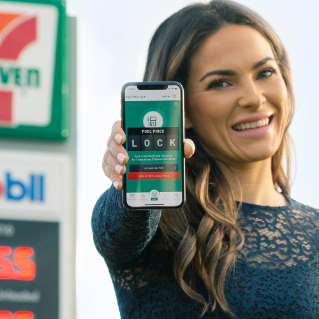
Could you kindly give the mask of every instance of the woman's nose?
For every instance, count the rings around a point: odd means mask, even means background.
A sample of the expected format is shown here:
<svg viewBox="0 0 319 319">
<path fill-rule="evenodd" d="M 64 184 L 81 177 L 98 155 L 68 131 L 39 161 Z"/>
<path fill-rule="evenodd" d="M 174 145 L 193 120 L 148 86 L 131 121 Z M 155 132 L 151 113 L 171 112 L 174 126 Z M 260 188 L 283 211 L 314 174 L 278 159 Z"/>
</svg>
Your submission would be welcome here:
<svg viewBox="0 0 319 319">
<path fill-rule="evenodd" d="M 257 109 L 262 106 L 266 99 L 264 95 L 253 81 L 247 81 L 242 85 L 240 89 L 240 97 L 238 101 L 238 105 L 241 107 L 246 108 L 248 107 Z"/>
</svg>

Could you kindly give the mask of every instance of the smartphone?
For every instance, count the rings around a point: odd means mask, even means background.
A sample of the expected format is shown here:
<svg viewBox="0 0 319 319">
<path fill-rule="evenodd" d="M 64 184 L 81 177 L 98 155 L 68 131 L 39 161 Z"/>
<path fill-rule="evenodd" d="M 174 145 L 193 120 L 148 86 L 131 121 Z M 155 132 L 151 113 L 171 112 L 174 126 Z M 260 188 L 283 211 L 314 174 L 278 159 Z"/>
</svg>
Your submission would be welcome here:
<svg viewBox="0 0 319 319">
<path fill-rule="evenodd" d="M 121 107 L 122 127 L 126 135 L 126 141 L 124 145 L 129 155 L 129 160 L 126 166 L 126 172 L 123 177 L 123 204 L 130 209 L 168 209 L 181 207 L 185 202 L 185 160 L 183 154 L 184 132 L 184 93 L 182 85 L 176 82 L 137 82 L 125 84 L 122 88 Z"/>
</svg>

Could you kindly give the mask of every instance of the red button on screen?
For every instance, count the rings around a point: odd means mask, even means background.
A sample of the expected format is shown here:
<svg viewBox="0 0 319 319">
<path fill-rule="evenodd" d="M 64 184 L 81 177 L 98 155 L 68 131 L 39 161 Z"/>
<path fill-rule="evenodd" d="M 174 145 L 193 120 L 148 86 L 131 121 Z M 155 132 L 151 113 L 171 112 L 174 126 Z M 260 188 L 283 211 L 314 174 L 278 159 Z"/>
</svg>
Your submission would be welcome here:
<svg viewBox="0 0 319 319">
<path fill-rule="evenodd" d="M 154 180 L 173 179 L 180 179 L 180 173 L 178 172 L 149 172 L 145 173 L 141 172 L 132 172 L 128 173 L 128 179 L 131 180 Z"/>
</svg>

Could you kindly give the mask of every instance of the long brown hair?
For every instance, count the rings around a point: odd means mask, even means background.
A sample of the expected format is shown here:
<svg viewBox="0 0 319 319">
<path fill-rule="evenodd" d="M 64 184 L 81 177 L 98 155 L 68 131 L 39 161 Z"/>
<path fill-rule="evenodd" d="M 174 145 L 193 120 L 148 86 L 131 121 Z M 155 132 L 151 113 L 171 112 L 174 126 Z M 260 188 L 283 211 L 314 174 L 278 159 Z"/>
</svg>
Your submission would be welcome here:
<svg viewBox="0 0 319 319">
<path fill-rule="evenodd" d="M 187 202 L 182 209 L 163 211 L 159 226 L 164 244 L 171 247 L 175 255 L 174 262 L 174 271 L 175 277 L 184 292 L 190 297 L 203 304 L 202 316 L 210 307 L 213 311 L 218 304 L 224 312 L 234 315 L 227 303 L 224 292 L 225 279 L 227 275 L 234 267 L 236 251 L 240 249 L 244 242 L 244 236 L 237 224 L 237 218 L 240 207 L 236 202 L 230 185 L 218 165 L 218 160 L 207 154 L 203 149 L 193 129 L 187 129 L 186 136 L 194 140 L 197 148 L 193 157 L 186 162 L 186 172 Z M 291 186 L 290 177 L 290 163 L 292 143 L 288 129 L 294 115 L 294 98 L 289 60 L 285 49 L 280 40 L 269 24 L 255 12 L 244 6 L 232 1 L 214 0 L 207 4 L 198 3 L 185 7 L 168 18 L 157 29 L 150 43 L 146 67 L 143 81 L 178 81 L 184 86 L 186 98 L 186 114 L 187 112 L 187 87 L 188 73 L 191 59 L 194 53 L 208 37 L 227 25 L 242 25 L 249 26 L 257 30 L 268 40 L 287 88 L 288 98 L 286 125 L 282 141 L 277 151 L 272 158 L 272 174 L 274 187 L 289 195 Z M 197 292 L 195 282 L 198 277 L 203 281 L 208 293 L 208 300 Z"/>
</svg>

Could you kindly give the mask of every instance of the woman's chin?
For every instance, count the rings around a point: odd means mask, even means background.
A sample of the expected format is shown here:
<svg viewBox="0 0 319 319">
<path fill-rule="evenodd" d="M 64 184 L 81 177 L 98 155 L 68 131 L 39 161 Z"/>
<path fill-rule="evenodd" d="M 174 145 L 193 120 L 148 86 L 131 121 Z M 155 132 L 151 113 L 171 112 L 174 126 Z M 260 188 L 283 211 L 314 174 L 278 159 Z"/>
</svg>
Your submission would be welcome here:
<svg viewBox="0 0 319 319">
<path fill-rule="evenodd" d="M 255 162 L 264 161 L 271 158 L 276 152 L 276 150 L 270 151 L 263 150 L 262 152 L 258 152 L 254 151 L 246 152 L 242 154 L 241 154 L 240 158 L 241 158 L 240 162 L 248 163 L 252 162 L 251 163 Z"/>
</svg>

